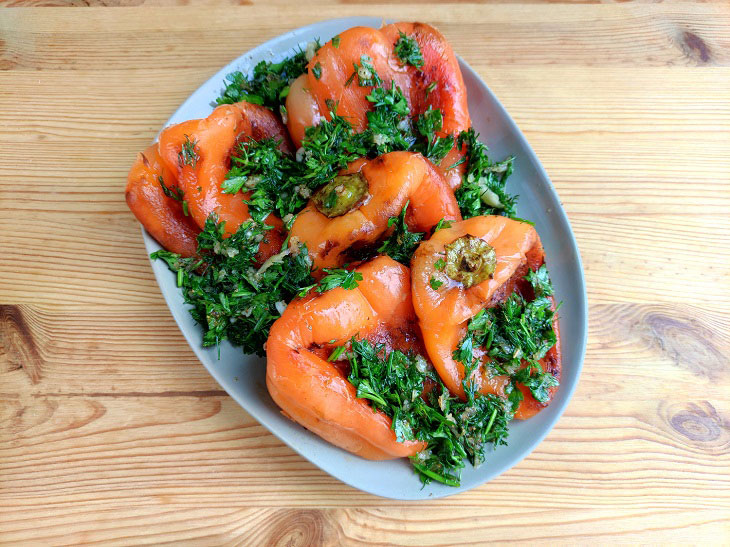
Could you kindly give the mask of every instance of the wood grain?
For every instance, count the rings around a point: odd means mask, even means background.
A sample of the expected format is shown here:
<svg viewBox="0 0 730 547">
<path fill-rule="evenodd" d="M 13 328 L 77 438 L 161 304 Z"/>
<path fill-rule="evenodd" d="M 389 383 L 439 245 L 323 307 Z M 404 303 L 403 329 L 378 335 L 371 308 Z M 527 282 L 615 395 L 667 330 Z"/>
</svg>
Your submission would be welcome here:
<svg viewBox="0 0 730 547">
<path fill-rule="evenodd" d="M 726 2 L 653 4 L 544 4 L 528 2 L 481 5 L 356 4 L 290 5 L 256 0 L 247 5 L 166 6 L 185 2 L 90 1 L 88 9 L 35 8 L 0 10 L 0 416 L 0 544 L 282 544 L 291 545 L 392 544 L 433 545 L 494 542 L 555 543 L 623 542 L 730 543 L 730 98 L 730 8 Z M 343 485 L 296 455 L 238 407 L 202 368 L 172 320 L 152 276 L 137 225 L 122 200 L 127 168 L 181 101 L 231 59 L 272 36 L 318 20 L 364 13 L 435 23 L 492 88 L 525 133 L 550 174 L 570 218 L 584 261 L 590 304 L 589 343 L 581 382 L 562 420 L 532 455 L 491 483 L 450 499 L 404 504 L 376 498 Z M 4 3 L 32 6 L 59 4 L 35 0 Z M 103 6 L 144 4 L 133 8 Z"/>
</svg>

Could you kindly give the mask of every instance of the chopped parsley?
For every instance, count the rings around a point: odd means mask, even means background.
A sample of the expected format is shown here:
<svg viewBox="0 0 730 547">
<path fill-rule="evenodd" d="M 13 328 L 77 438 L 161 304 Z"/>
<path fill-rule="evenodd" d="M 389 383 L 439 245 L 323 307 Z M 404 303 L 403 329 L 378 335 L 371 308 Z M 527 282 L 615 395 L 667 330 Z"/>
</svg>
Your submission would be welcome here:
<svg viewBox="0 0 730 547">
<path fill-rule="evenodd" d="M 173 186 L 169 187 L 166 185 L 162 176 L 158 176 L 158 181 L 163 191 L 164 195 L 175 200 L 179 202 L 184 202 L 184 194 L 181 188 L 177 186 Z"/>
<path fill-rule="evenodd" d="M 227 75 L 225 88 L 220 97 L 215 100 L 217 104 L 230 104 L 243 101 L 265 106 L 277 112 L 289 93 L 289 87 L 292 81 L 305 72 L 308 63 L 306 53 L 300 50 L 293 55 L 277 63 L 262 61 L 255 66 L 251 78 L 239 71 Z M 315 50 L 320 48 L 317 41 Z"/>
<path fill-rule="evenodd" d="M 438 290 L 444 283 L 433 276 L 429 279 L 429 283 L 430 287 L 434 290 Z"/>
<path fill-rule="evenodd" d="M 407 101 L 401 89 L 392 83 L 390 88 L 382 87 L 373 88 L 367 98 L 375 107 L 367 113 L 368 125 L 366 132 L 368 145 L 370 149 L 370 154 L 379 155 L 397 150 L 411 150 L 416 142 L 416 137 L 412 131 L 409 116 L 410 112 Z"/>
<path fill-rule="evenodd" d="M 236 149 L 231 157 L 231 168 L 221 186 L 223 193 L 235 193 L 256 188 L 259 183 L 265 179 L 270 179 L 275 183 L 280 183 L 284 176 L 282 166 L 289 158 L 279 150 L 279 142 L 272 139 L 265 139 L 258 141 L 249 138 L 241 143 Z"/>
<path fill-rule="evenodd" d="M 388 255 L 393 259 L 407 266 L 409 265 L 412 256 L 425 234 L 416 232 L 410 232 L 405 221 L 406 212 L 409 204 L 407 202 L 398 216 L 391 217 L 388 222 L 388 228 L 395 227 L 390 236 L 386 238 L 377 250 L 380 253 Z"/>
<path fill-rule="evenodd" d="M 185 142 L 182 144 L 180 152 L 178 154 L 178 163 L 181 168 L 185 165 L 191 166 L 192 168 L 196 167 L 199 160 L 199 151 L 196 140 L 191 141 L 188 135 L 185 135 Z"/>
<path fill-rule="evenodd" d="M 322 271 L 327 274 L 320 281 L 316 289 L 316 291 L 320 293 L 339 287 L 341 287 L 346 290 L 352 290 L 358 287 L 358 282 L 363 280 L 363 275 L 359 272 L 346 270 L 341 268 L 333 269 L 324 268 Z"/>
<path fill-rule="evenodd" d="M 340 37 L 339 35 L 335 35 L 331 40 L 332 46 L 337 49 L 338 47 L 339 49 L 340 41 Z"/>
<path fill-rule="evenodd" d="M 345 168 L 352 161 L 368 155 L 369 148 L 365 141 L 365 134 L 353 134 L 351 125 L 345 118 L 332 113 L 332 119 L 306 129 L 302 145 L 303 152 L 301 158 L 305 171 L 303 179 L 308 187 L 317 188 L 329 182 L 340 170 Z"/>
<path fill-rule="evenodd" d="M 433 228 L 431 233 L 433 234 L 438 231 L 442 229 L 450 228 L 454 221 L 452 220 L 446 220 L 442 218 Z"/>
<path fill-rule="evenodd" d="M 419 45 L 415 39 L 406 35 L 405 33 L 399 31 L 399 38 L 394 47 L 394 52 L 403 65 L 411 65 L 419 69 L 424 65 L 424 60 Z"/>
<path fill-rule="evenodd" d="M 296 252 L 286 249 L 257 268 L 255 258 L 260 243 L 265 237 L 269 227 L 250 220 L 242 224 L 231 237 L 224 238 L 224 222 L 218 223 L 214 214 L 207 219 L 204 230 L 198 235 L 198 257 L 184 258 L 177 254 L 162 250 L 151 254 L 151 259 L 164 259 L 172 271 L 177 273 L 178 286 L 182 288 L 185 301 L 192 306 L 190 313 L 203 328 L 203 346 L 214 346 L 227 339 L 233 344 L 242 346 L 245 353 L 263 356 L 265 343 L 272 323 L 281 315 L 281 309 L 306 286 L 312 286 L 311 263 L 304 245 L 300 245 Z"/>
<path fill-rule="evenodd" d="M 535 271 L 531 270 L 527 274 L 526 278 L 530 283 L 537 297 L 545 296 L 549 296 L 553 295 L 553 289 L 547 268 L 543 265 Z"/>
<path fill-rule="evenodd" d="M 320 62 L 317 62 L 312 69 L 312 73 L 317 80 L 321 79 L 322 72 L 322 68 Z"/>
<path fill-rule="evenodd" d="M 436 133 L 442 130 L 443 124 L 443 116 L 440 110 L 429 107 L 428 109 L 419 116 L 416 122 L 416 128 L 419 134 L 425 138 L 425 143 L 417 147 L 416 149 L 438 166 L 442 160 L 454 146 L 454 137 L 450 135 L 443 137 L 437 137 Z"/>
<path fill-rule="evenodd" d="M 350 162 L 362 157 L 373 158 L 386 153 L 402 150 L 420 152 L 437 164 L 453 146 L 452 136 L 441 138 L 434 135 L 442 126 L 442 116 L 440 110 L 429 110 L 418 118 L 415 128 L 411 121 L 408 103 L 401 89 L 392 84 L 374 87 L 366 97 L 373 105 L 373 109 L 367 113 L 368 125 L 364 132 L 354 133 L 348 119 L 335 114 L 335 104 L 330 105 L 330 119 L 306 129 L 302 147 L 302 159 L 307 171 L 302 177 L 305 185 L 314 189 L 328 182 Z"/>
<path fill-rule="evenodd" d="M 249 139 L 242 142 L 236 149 L 231 158 L 231 168 L 222 184 L 222 188 L 224 193 L 251 192 L 247 202 L 252 218 L 261 223 L 272 211 L 281 218 L 299 211 L 306 203 L 311 192 L 301 187 L 302 166 L 278 148 L 280 143 L 273 139 L 264 139 L 260 141 Z"/>
<path fill-rule="evenodd" d="M 481 310 L 468 322 L 467 333 L 458 344 L 453 357 L 471 370 L 480 364 L 473 354 L 475 348 L 482 347 L 490 359 L 486 365 L 493 374 L 510 376 L 512 384 L 510 399 L 515 406 L 523 399 L 520 391 L 513 388 L 516 382 L 524 384 L 538 402 L 548 402 L 548 388 L 558 386 L 557 379 L 548 372 L 543 371 L 539 362 L 556 343 L 556 335 L 553 328 L 552 300 L 548 297 L 552 291 L 546 268 L 543 264 L 536 272 L 530 272 L 526 277 L 533 287 L 535 298 L 528 301 L 517 292 L 512 293 L 501 306 Z"/>
<path fill-rule="evenodd" d="M 513 156 L 499 163 L 492 163 L 487 154 L 487 147 L 478 140 L 478 134 L 472 128 L 460 134 L 457 140 L 458 147 L 466 146 L 466 152 L 467 170 L 460 187 L 455 194 L 464 219 L 481 215 L 502 215 L 512 218 L 516 217 L 515 208 L 517 197 L 507 193 L 505 189 L 506 181 L 513 171 Z"/>
<path fill-rule="evenodd" d="M 305 173 L 301 175 L 302 183 L 311 188 L 317 188 L 328 182 L 351 162 L 362 157 L 374 158 L 385 153 L 397 150 L 412 150 L 417 138 L 412 132 L 408 120 L 409 111 L 407 102 L 401 90 L 396 87 L 378 87 L 373 89 L 367 97 L 373 105 L 373 110 L 367 112 L 368 126 L 363 132 L 355 133 L 347 119 L 335 113 L 336 105 L 331 104 L 330 120 L 323 121 L 317 125 L 306 129 L 302 145 L 302 162 L 305 168 Z"/>
<path fill-rule="evenodd" d="M 534 398 L 541 403 L 549 402 L 550 396 L 549 388 L 556 387 L 559 385 L 558 380 L 551 374 L 542 370 L 541 366 L 536 362 L 528 362 L 527 366 L 517 371 L 513 380 L 526 386 Z"/>
<path fill-rule="evenodd" d="M 507 424 L 513 415 L 504 400 L 492 395 L 468 398 L 463 402 L 450 394 L 436 373 L 421 356 L 394 351 L 386 354 L 383 345 L 374 345 L 367 341 L 353 338 L 349 354 L 350 372 L 348 379 L 357 390 L 357 396 L 368 400 L 372 406 L 392 418 L 392 428 L 399 441 L 426 441 L 427 448 L 411 458 L 412 465 L 425 484 L 433 480 L 452 486 L 460 485 L 460 475 L 466 457 L 475 467 L 483 462 L 487 446 L 506 444 Z M 435 385 L 425 395 L 424 390 L 427 383 Z"/>
<path fill-rule="evenodd" d="M 360 58 L 360 64 L 356 63 L 353 63 L 354 71 L 345 83 L 346 87 L 357 77 L 359 87 L 364 87 L 379 86 L 383 83 L 372 63 L 372 58 L 364 53 Z"/>
</svg>

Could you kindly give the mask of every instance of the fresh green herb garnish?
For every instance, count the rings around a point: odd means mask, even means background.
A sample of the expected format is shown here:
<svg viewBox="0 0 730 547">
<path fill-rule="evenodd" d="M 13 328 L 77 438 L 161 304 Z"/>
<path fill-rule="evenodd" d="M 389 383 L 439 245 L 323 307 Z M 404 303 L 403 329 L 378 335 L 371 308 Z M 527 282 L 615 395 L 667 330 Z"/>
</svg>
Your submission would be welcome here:
<svg viewBox="0 0 730 547">
<path fill-rule="evenodd" d="M 302 144 L 303 152 L 300 157 L 307 173 L 302 177 L 309 188 L 317 188 L 328 182 L 342 169 L 350 162 L 367 155 L 369 150 L 365 142 L 365 137 L 362 133 L 353 135 L 351 131 L 351 126 L 345 118 L 332 113 L 331 120 L 322 122 L 315 126 L 307 128 Z"/>
<path fill-rule="evenodd" d="M 553 288 L 550 280 L 548 271 L 544 264 L 537 271 L 530 270 L 525 278 L 530 282 L 535 292 L 535 295 L 539 297 L 544 296 L 549 296 L 553 295 Z"/>
<path fill-rule="evenodd" d="M 391 83 L 391 88 L 381 87 L 373 88 L 367 99 L 374 104 L 374 109 L 367 113 L 368 125 L 366 132 L 368 137 L 367 142 L 370 149 L 370 154 L 379 155 L 398 150 L 411 150 L 416 142 L 416 136 L 413 134 L 409 117 L 410 112 L 407 101 L 401 89 Z"/>
<path fill-rule="evenodd" d="M 442 218 L 433 228 L 431 234 L 432 232 L 432 235 L 436 232 L 442 229 L 450 228 L 454 221 L 452 220 L 446 220 Z"/>
<path fill-rule="evenodd" d="M 406 212 L 409 204 L 407 202 L 399 215 L 389 219 L 388 224 L 389 228 L 395 226 L 394 230 L 388 238 L 386 238 L 377 250 L 380 253 L 388 255 L 393 259 L 405 265 L 409 265 L 412 255 L 425 234 L 424 233 L 410 232 L 405 221 Z"/>
<path fill-rule="evenodd" d="M 434 267 L 438 270 L 442 272 L 446 265 L 446 262 L 441 258 L 440 258 L 434 262 Z"/>
<path fill-rule="evenodd" d="M 399 38 L 394 47 L 394 52 L 401 62 L 404 65 L 408 64 L 420 69 L 424 64 L 424 60 L 419 46 L 416 40 L 408 36 L 404 32 L 399 32 Z"/>
<path fill-rule="evenodd" d="M 316 289 L 316 292 L 320 293 L 339 287 L 341 287 L 346 290 L 352 290 L 358 287 L 358 282 L 363 280 L 363 276 L 360 272 L 341 269 L 331 269 L 325 268 L 321 270 L 327 274 L 320 281 Z"/>
<path fill-rule="evenodd" d="M 437 290 L 444 284 L 443 281 L 441 281 L 432 276 L 429 281 L 429 285 L 433 290 Z"/>
<path fill-rule="evenodd" d="M 409 114 L 409 109 L 407 101 L 400 88 L 392 84 L 390 88 L 382 87 L 373 88 L 367 98 L 369 102 L 373 103 L 375 108 L 387 107 L 389 111 L 405 119 Z"/>
<path fill-rule="evenodd" d="M 222 184 L 222 188 L 224 193 L 251 192 L 247 202 L 252 218 L 261 223 L 272 211 L 281 218 L 299 211 L 306 203 L 310 193 L 299 181 L 303 173 L 302 166 L 278 148 L 280 143 L 272 138 L 259 141 L 247 139 L 238 146 L 231 158 L 231 168 Z"/>
<path fill-rule="evenodd" d="M 455 194 L 464 219 L 481 215 L 500 215 L 515 218 L 515 208 L 517 197 L 507 193 L 505 189 L 506 180 L 513 171 L 513 156 L 499 163 L 493 163 L 487 155 L 487 147 L 478 140 L 478 135 L 472 128 L 461 133 L 456 141 L 459 148 L 466 144 L 467 172 L 463 178 L 462 185 Z"/>
<path fill-rule="evenodd" d="M 253 190 L 265 177 L 275 183 L 280 183 L 284 177 L 282 164 L 291 159 L 279 150 L 279 142 L 272 139 L 265 139 L 258 141 L 249 138 L 241 143 L 236 149 L 231 157 L 231 168 L 221 186 L 223 193 L 234 193 Z"/>
<path fill-rule="evenodd" d="M 312 286 L 311 263 L 304 245 L 295 250 L 286 249 L 268 260 L 257 269 L 255 257 L 261 241 L 265 240 L 269 227 L 250 220 L 242 224 L 231 237 L 224 238 L 224 223 L 218 223 L 214 214 L 207 219 L 204 230 L 198 235 L 198 257 L 182 258 L 177 254 L 166 251 L 152 252 L 151 259 L 164 259 L 172 271 L 177 273 L 178 286 L 182 287 L 185 301 L 192 306 L 190 314 L 204 328 L 203 346 L 217 345 L 226 339 L 242 347 L 245 353 L 264 356 L 264 347 L 271 324 L 280 316 L 287 303 L 305 287 Z"/>
<path fill-rule="evenodd" d="M 445 156 L 454 147 L 454 137 L 450 135 L 445 137 L 437 137 L 436 133 L 442 130 L 443 124 L 443 116 L 440 110 L 429 107 L 428 109 L 419 116 L 416 122 L 416 129 L 425 139 L 425 146 L 420 146 L 419 151 L 433 162 L 438 165 Z"/>
<path fill-rule="evenodd" d="M 332 39 L 331 41 L 334 48 L 339 48 L 340 42 L 340 37 L 339 35 L 335 35 Z"/>
<path fill-rule="evenodd" d="M 552 291 L 546 268 L 543 264 L 536 272 L 532 272 L 525 277 L 532 284 L 536 297 L 529 301 L 515 291 L 501 306 L 481 310 L 469 321 L 466 335 L 459 343 L 454 353 L 454 359 L 472 368 L 480 364 L 473 354 L 474 348 L 480 347 L 485 350 L 489 359 L 487 365 L 494 374 L 502 374 L 510 376 L 513 384 L 518 381 L 528 387 L 537 401 L 545 402 L 549 399 L 547 389 L 558 385 L 557 380 L 549 373 L 543 371 L 539 361 L 557 341 L 553 326 L 552 300 L 548 297 Z M 521 396 L 518 390 L 513 390 L 514 394 L 511 398 L 519 403 Z"/>
<path fill-rule="evenodd" d="M 178 163 L 180 167 L 187 165 L 195 168 L 199 159 L 198 149 L 196 140 L 191 141 L 188 135 L 185 135 L 185 142 L 182 144 L 180 152 L 178 154 Z"/>
<path fill-rule="evenodd" d="M 287 96 L 291 82 L 306 71 L 308 62 L 304 51 L 300 51 L 278 63 L 262 61 L 256 65 L 250 78 L 240 72 L 234 72 L 226 76 L 227 84 L 221 96 L 216 100 L 216 104 L 230 104 L 243 101 L 266 106 L 276 112 Z M 319 49 L 318 41 L 315 49 Z"/>
<path fill-rule="evenodd" d="M 536 400 L 542 403 L 548 402 L 550 397 L 549 389 L 553 387 L 557 387 L 559 384 L 558 380 L 551 374 L 544 371 L 538 362 L 531 362 L 524 368 L 518 370 L 514 376 L 514 381 L 518 382 L 526 386 Z"/>
<path fill-rule="evenodd" d="M 337 361 L 340 357 L 345 351 L 346 350 L 345 346 L 339 346 L 334 349 L 330 355 L 327 360 L 329 362 Z"/>
<path fill-rule="evenodd" d="M 173 186 L 169 187 L 166 185 L 162 176 L 158 176 L 158 181 L 163 191 L 164 195 L 175 200 L 179 202 L 184 202 L 184 194 L 181 188 L 177 186 Z"/>
<path fill-rule="evenodd" d="M 374 104 L 373 110 L 367 113 L 369 124 L 365 131 L 358 133 L 353 132 L 352 127 L 347 119 L 335 113 L 335 104 L 330 105 L 330 120 L 323 121 L 317 125 L 306 129 L 302 145 L 301 159 L 305 172 L 301 175 L 302 183 L 311 189 L 315 189 L 332 180 L 336 174 L 351 162 L 362 157 L 374 157 L 391 151 L 412 149 L 416 139 L 411 133 L 408 118 L 408 107 L 404 96 L 398 87 L 387 89 L 379 87 L 373 89 L 367 99 Z"/>
<path fill-rule="evenodd" d="M 345 86 L 347 86 L 357 77 L 359 86 L 364 87 L 378 86 L 382 85 L 382 81 L 372 63 L 372 58 L 364 53 L 360 58 L 360 64 L 356 63 L 353 63 L 354 71 L 350 78 L 345 82 Z"/>
<path fill-rule="evenodd" d="M 312 69 L 312 73 L 317 80 L 321 79 L 322 69 L 320 62 L 317 62 Z"/>
<path fill-rule="evenodd" d="M 357 397 L 368 399 L 371 405 L 392 418 L 392 428 L 399 441 L 425 441 L 429 446 L 410 460 L 424 484 L 433 480 L 458 487 L 465 457 L 476 467 L 484 460 L 487 445 L 506 444 L 507 425 L 513 414 L 504 400 L 492 395 L 468 398 L 465 403 L 450 395 L 438 376 L 421 356 L 394 351 L 386 354 L 382 345 L 373 346 L 369 341 L 352 339 L 351 344 L 349 381 L 357 390 Z M 423 396 L 427 380 L 436 386 Z"/>
</svg>

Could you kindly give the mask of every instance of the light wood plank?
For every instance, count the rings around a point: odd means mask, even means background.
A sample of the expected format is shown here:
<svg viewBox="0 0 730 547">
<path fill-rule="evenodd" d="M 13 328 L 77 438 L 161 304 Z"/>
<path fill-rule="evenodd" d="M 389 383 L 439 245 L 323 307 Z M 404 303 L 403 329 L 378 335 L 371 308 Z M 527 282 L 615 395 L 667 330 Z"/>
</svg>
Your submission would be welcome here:
<svg viewBox="0 0 730 547">
<path fill-rule="evenodd" d="M 202 507 L 293 506 L 418 506 L 423 503 L 403 503 L 380 499 L 346 487 L 310 464 L 274 438 L 227 397 L 122 397 L 38 396 L 19 414 L 20 403 L 4 410 L 3 420 L 15 434 L 12 444 L 2 450 L 3 513 L 10 508 L 50 506 L 68 508 L 82 504 L 97 507 L 116 502 L 132 505 L 158 505 L 161 501 Z M 729 411 L 716 401 L 717 407 L 708 402 L 670 404 L 643 416 L 640 409 L 621 413 L 595 411 L 582 415 L 568 414 L 535 453 L 517 467 L 486 485 L 454 498 L 465 505 L 474 504 L 485 510 L 495 507 L 536 509 L 558 505 L 577 509 L 588 506 L 617 510 L 667 509 L 728 510 L 730 506 L 727 496 L 730 434 L 723 427 Z M 453 500 L 429 500 L 428 507 L 452 507 Z"/>
<path fill-rule="evenodd" d="M 18 510 L 9 524 L 13 528 L 6 534 L 8 541 L 27 540 L 64 545 L 92 542 L 101 545 L 115 545 L 121 541 L 138 545 L 159 545 L 166 544 L 203 546 L 224 545 L 321 545 L 325 546 L 382 544 L 425 545 L 482 544 L 486 542 L 519 542 L 552 546 L 568 536 L 581 543 L 614 541 L 633 542 L 692 543 L 698 537 L 714 537 L 721 543 L 728 539 L 725 515 L 720 511 L 705 512 L 662 510 L 644 510 L 631 517 L 617 516 L 610 511 L 594 508 L 575 510 L 566 509 L 538 510 L 493 508 L 488 515 L 478 509 L 467 507 L 449 513 L 448 526 L 444 525 L 444 508 L 332 509 L 319 510 L 262 508 L 250 509 L 215 508 L 199 509 L 168 505 L 153 509 L 114 505 L 98 511 L 90 522 L 86 513 L 72 510 L 52 509 L 41 511 L 42 522 L 27 533 L 23 530 L 29 523 Z"/>
<path fill-rule="evenodd" d="M 489 5 L 467 4 L 453 10 L 436 5 L 391 4 L 316 5 L 316 10 L 304 5 L 241 6 L 235 7 L 177 8 L 174 25 L 170 24 L 168 8 L 143 7 L 125 9 L 122 17 L 112 18 L 104 8 L 86 9 L 82 16 L 74 11 L 13 10 L 0 19 L 5 38 L 5 52 L 0 58 L 1 68 L 41 68 L 55 70 L 99 68 L 122 68 L 130 70 L 163 66 L 180 68 L 221 66 L 231 58 L 229 51 L 245 51 L 270 38 L 292 29 L 321 20 L 362 13 L 402 20 L 417 20 L 436 24 L 466 60 L 484 58 L 494 65 L 553 65 L 558 58 L 561 64 L 638 66 L 697 65 L 728 65 L 730 44 L 724 30 L 730 21 L 728 4 L 701 4 L 688 2 L 647 7 L 628 5 Z M 241 32 L 243 26 L 254 31 Z"/>
</svg>

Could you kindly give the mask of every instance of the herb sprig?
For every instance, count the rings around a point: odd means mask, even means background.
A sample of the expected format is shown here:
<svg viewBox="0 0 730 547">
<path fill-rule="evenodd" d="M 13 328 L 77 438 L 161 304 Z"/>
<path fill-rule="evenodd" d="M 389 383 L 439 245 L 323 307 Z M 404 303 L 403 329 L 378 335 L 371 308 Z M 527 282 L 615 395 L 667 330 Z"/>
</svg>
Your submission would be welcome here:
<svg viewBox="0 0 730 547">
<path fill-rule="evenodd" d="M 289 93 L 289 87 L 292 81 L 305 72 L 308 62 L 305 51 L 299 51 L 280 62 L 261 61 L 255 66 L 250 78 L 240 71 L 234 72 L 226 76 L 227 83 L 220 97 L 215 100 L 217 104 L 229 104 L 244 101 L 265 106 L 277 112 Z M 319 47 L 320 43 L 316 42 L 315 52 Z"/>
<path fill-rule="evenodd" d="M 173 199 L 181 204 L 184 216 L 189 216 L 189 209 L 188 202 L 184 198 L 184 193 L 179 186 L 173 185 L 169 187 L 166 185 L 162 176 L 158 176 L 158 181 L 160 185 L 165 196 Z"/>
<path fill-rule="evenodd" d="M 478 140 L 479 136 L 472 127 L 467 131 L 462 132 L 457 139 L 457 147 L 466 146 L 466 153 L 467 169 L 460 188 L 455 193 L 463 218 L 468 218 L 481 215 L 502 215 L 512 218 L 516 217 L 515 207 L 518 197 L 507 193 L 505 187 L 506 181 L 513 171 L 513 156 L 499 163 L 492 162 L 487 154 L 488 148 Z"/>
<path fill-rule="evenodd" d="M 444 137 L 439 137 L 435 134 L 441 131 L 443 126 L 443 116 L 440 110 L 429 107 L 426 111 L 421 114 L 417 120 L 416 125 L 417 131 L 424 139 L 417 148 L 422 154 L 436 164 L 440 164 L 443 159 L 454 146 L 454 137 L 451 135 Z"/>
<path fill-rule="evenodd" d="M 326 275 L 320 281 L 315 291 L 321 293 L 341 286 L 344 290 L 352 290 L 358 287 L 358 282 L 363 280 L 363 276 L 360 272 L 352 271 L 340 268 L 332 269 L 325 268 L 322 270 Z"/>
<path fill-rule="evenodd" d="M 388 228 L 394 227 L 393 231 L 387 239 L 386 238 L 377 250 L 379 253 L 386 254 L 395 260 L 407 266 L 409 265 L 412 256 L 425 234 L 417 232 L 411 232 L 408 227 L 405 221 L 406 214 L 409 203 L 406 203 L 401 212 L 398 216 L 392 217 L 388 220 Z"/>
<path fill-rule="evenodd" d="M 182 144 L 180 152 L 178 154 L 178 163 L 181 168 L 186 165 L 195 168 L 199 159 L 199 149 L 197 145 L 197 141 L 195 139 L 191 140 L 189 136 L 185 135 L 185 140 Z"/>
<path fill-rule="evenodd" d="M 413 38 L 408 36 L 401 31 L 399 34 L 399 38 L 394 47 L 394 52 L 403 65 L 408 64 L 420 69 L 424 64 L 424 60 L 418 42 Z"/>
</svg>

